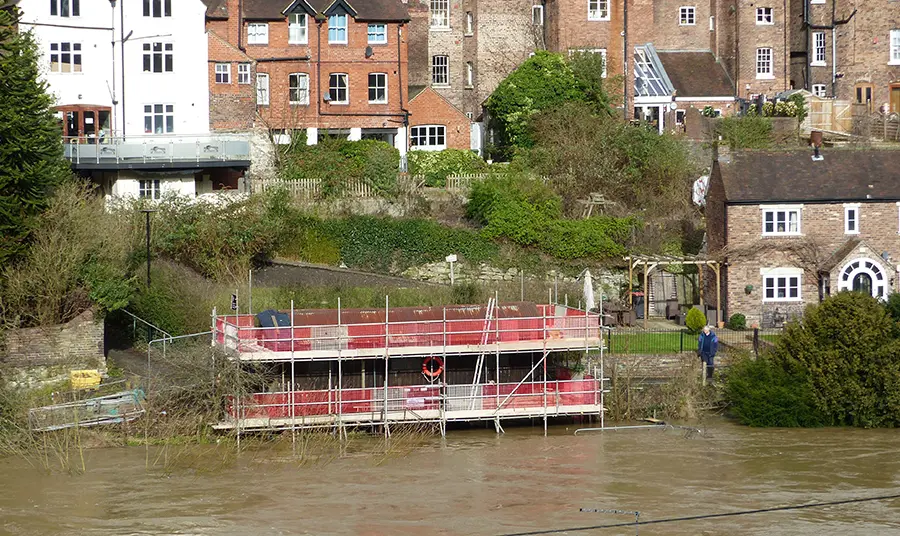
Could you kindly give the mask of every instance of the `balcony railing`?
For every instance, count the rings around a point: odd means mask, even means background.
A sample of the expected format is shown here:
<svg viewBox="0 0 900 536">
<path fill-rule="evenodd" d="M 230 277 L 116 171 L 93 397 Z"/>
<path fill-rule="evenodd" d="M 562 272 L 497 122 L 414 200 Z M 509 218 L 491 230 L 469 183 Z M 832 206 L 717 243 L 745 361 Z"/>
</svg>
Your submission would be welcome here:
<svg viewBox="0 0 900 536">
<path fill-rule="evenodd" d="M 250 145 L 247 139 L 232 135 L 206 135 L 190 136 L 130 136 L 126 138 L 64 138 L 65 157 L 75 164 L 170 163 L 179 163 L 219 161 L 248 161 L 250 157 Z"/>
</svg>

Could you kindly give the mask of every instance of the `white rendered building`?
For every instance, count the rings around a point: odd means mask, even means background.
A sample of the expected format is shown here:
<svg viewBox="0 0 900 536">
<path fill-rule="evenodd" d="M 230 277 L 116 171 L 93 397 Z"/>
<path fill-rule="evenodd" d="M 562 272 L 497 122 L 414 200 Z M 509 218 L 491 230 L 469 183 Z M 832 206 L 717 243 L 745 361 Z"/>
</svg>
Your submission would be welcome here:
<svg viewBox="0 0 900 536">
<path fill-rule="evenodd" d="M 32 31 L 42 52 L 42 72 L 54 96 L 66 143 L 66 154 L 77 172 L 98 182 L 106 195 L 157 198 L 169 192 L 191 196 L 223 189 L 243 190 L 243 173 L 249 165 L 249 144 L 242 138 L 209 134 L 208 42 L 205 27 L 206 5 L 200 0 L 20 0 L 20 31 Z"/>
</svg>

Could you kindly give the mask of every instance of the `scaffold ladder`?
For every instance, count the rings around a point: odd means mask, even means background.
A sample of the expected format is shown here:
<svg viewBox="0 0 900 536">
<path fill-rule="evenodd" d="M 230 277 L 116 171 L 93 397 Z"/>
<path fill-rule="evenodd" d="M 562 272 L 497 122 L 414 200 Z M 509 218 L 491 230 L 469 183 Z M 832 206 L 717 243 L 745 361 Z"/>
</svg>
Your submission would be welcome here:
<svg viewBox="0 0 900 536">
<path fill-rule="evenodd" d="M 497 304 L 495 298 L 491 297 L 488 302 L 486 314 L 483 326 L 483 332 L 481 342 L 482 351 L 477 359 L 473 379 L 470 405 L 470 409 L 474 409 L 477 392 L 477 387 L 480 381 L 486 353 L 485 347 L 489 340 L 491 326 L 491 322 L 494 317 L 495 309 Z"/>
</svg>

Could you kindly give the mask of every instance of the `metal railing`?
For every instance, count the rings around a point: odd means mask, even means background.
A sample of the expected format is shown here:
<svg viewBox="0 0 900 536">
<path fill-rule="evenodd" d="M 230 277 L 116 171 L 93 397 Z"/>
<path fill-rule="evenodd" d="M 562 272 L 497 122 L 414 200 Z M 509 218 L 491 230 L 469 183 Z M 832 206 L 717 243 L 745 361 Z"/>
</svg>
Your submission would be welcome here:
<svg viewBox="0 0 900 536">
<path fill-rule="evenodd" d="M 247 138 L 234 135 L 209 135 L 174 136 L 170 135 L 93 138 L 63 138 L 65 157 L 76 164 L 98 163 L 123 163 L 184 162 L 250 160 L 250 145 Z"/>
<path fill-rule="evenodd" d="M 512 414 L 539 415 L 546 411 L 553 414 L 564 412 L 569 408 L 592 406 L 599 410 L 601 403 L 600 381 L 596 379 L 560 380 L 513 383 L 479 383 L 473 394 L 472 384 L 448 385 L 439 383 L 428 385 L 340 389 L 285 391 L 270 393 L 256 393 L 243 398 L 237 409 L 234 396 L 227 399 L 227 415 L 232 419 L 297 419 L 321 417 L 357 416 L 357 421 L 380 422 L 386 420 L 442 420 L 490 418 Z"/>
<path fill-rule="evenodd" d="M 652 330 L 612 329 L 604 333 L 608 356 L 626 355 L 674 355 L 684 353 L 695 353 L 698 348 L 698 335 L 685 330 Z M 744 330 L 716 329 L 715 333 L 719 341 L 719 353 L 726 353 L 730 351 L 745 351 L 756 355 L 767 347 L 773 345 L 782 333 L 781 329 L 766 329 L 757 328 Z"/>
<path fill-rule="evenodd" d="M 515 343 L 548 344 L 554 348 L 567 341 L 574 348 L 599 346 L 600 332 L 598 315 L 568 308 L 565 316 L 549 316 L 493 319 L 487 322 L 482 318 L 445 320 L 388 321 L 380 323 L 313 325 L 274 327 L 253 327 L 254 317 L 250 315 L 232 315 L 215 317 L 214 341 L 223 347 L 243 353 L 260 353 L 271 352 L 297 353 L 301 352 L 449 347 L 478 347 L 505 344 L 514 347 Z"/>
</svg>

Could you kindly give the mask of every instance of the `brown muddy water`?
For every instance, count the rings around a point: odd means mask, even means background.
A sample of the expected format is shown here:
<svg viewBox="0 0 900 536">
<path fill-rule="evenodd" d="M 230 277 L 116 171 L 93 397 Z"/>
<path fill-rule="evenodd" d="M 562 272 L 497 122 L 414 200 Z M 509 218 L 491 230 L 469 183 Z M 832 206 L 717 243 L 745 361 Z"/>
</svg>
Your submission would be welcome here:
<svg viewBox="0 0 900 536">
<path fill-rule="evenodd" d="M 313 464 L 301 464 L 287 452 L 263 448 L 222 464 L 221 453 L 201 455 L 184 464 L 147 469 L 147 451 L 142 447 L 86 450 L 86 474 L 47 474 L 18 459 L 0 460 L 0 534 L 25 535 L 88 534 L 95 535 L 245 535 L 250 534 L 489 535 L 601 525 L 634 520 L 627 515 L 580 513 L 579 507 L 641 511 L 642 521 L 900 493 L 900 431 L 841 429 L 797 430 L 743 428 L 721 420 L 702 425 L 703 435 L 690 435 L 678 430 L 637 430 L 573 436 L 574 427 L 552 427 L 550 437 L 543 437 L 540 428 L 509 428 L 503 437 L 486 430 L 451 431 L 446 440 L 435 438 L 403 454 L 378 459 L 360 454 Z M 900 499 L 715 519 L 640 526 L 639 535 L 900 535 Z M 558 534 L 636 534 L 634 526 L 580 531 L 569 530 Z"/>
</svg>

